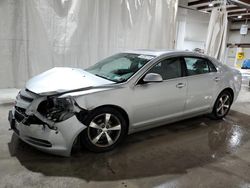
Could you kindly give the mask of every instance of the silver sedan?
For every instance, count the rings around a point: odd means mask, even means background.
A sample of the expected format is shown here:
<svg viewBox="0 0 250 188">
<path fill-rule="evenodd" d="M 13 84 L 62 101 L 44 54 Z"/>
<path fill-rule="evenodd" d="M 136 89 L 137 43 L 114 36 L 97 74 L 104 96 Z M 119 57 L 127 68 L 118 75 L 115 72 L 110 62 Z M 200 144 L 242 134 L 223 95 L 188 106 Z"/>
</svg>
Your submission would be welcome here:
<svg viewBox="0 0 250 188">
<path fill-rule="evenodd" d="M 201 54 L 190 52 L 166 51 L 151 51 L 142 50 L 138 51 L 129 51 L 113 55 L 84 70 L 75 68 L 57 67 L 36 76 L 27 82 L 26 87 L 19 92 L 15 105 L 9 113 L 10 126 L 23 141 L 43 151 L 59 155 L 70 156 L 73 145 L 79 141 L 87 148 L 94 152 L 101 152 L 113 149 L 129 134 L 203 114 L 208 114 L 215 119 L 220 119 L 227 115 L 232 104 L 237 98 L 241 85 L 241 76 L 240 72 L 221 63 L 215 59 Z"/>
</svg>

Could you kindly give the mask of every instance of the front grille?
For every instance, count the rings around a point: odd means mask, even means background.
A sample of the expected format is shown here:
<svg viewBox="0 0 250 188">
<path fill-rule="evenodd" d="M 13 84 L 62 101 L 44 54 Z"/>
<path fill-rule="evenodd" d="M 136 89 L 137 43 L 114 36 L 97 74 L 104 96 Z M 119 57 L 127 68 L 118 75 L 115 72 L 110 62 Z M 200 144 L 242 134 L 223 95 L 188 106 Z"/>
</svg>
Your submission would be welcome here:
<svg viewBox="0 0 250 188">
<path fill-rule="evenodd" d="M 15 107 L 15 112 L 14 116 L 16 120 L 16 121 L 20 123 L 21 122 L 26 118 L 25 109 L 19 107 Z"/>
<path fill-rule="evenodd" d="M 19 93 L 19 95 L 18 95 L 20 99 L 26 102 L 30 103 L 35 99 L 39 96 L 38 95 L 26 89 L 22 89 Z"/>
<path fill-rule="evenodd" d="M 30 98 L 25 96 L 21 94 L 20 93 L 20 98 L 23 100 L 31 103 L 33 100 L 33 98 Z"/>
<path fill-rule="evenodd" d="M 15 109 L 22 114 L 25 115 L 25 113 L 26 109 L 19 107 L 15 106 Z"/>
<path fill-rule="evenodd" d="M 20 123 L 21 121 L 24 125 L 37 124 L 44 124 L 44 122 L 39 119 L 35 116 L 34 115 L 28 116 L 25 114 L 25 109 L 23 108 L 17 107 L 16 105 L 15 110 L 15 117 L 16 121 Z M 25 118 L 25 122 L 24 120 Z"/>
<path fill-rule="evenodd" d="M 32 92 L 27 89 L 22 89 L 19 93 L 17 97 L 15 109 L 15 113 L 14 116 L 17 122 L 23 122 L 21 123 L 25 125 L 38 124 L 45 124 L 44 122 L 39 119 L 34 115 L 27 115 L 26 113 L 26 109 L 32 104 L 33 100 L 35 100 L 40 96 Z M 19 107 L 20 104 L 23 107 Z"/>
</svg>

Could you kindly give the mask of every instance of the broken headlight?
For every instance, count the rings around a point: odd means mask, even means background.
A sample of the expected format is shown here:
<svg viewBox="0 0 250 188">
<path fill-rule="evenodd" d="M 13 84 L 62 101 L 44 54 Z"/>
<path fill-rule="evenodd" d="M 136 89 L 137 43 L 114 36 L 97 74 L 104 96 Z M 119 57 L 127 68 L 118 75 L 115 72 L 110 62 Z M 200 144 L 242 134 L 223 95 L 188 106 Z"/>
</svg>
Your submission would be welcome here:
<svg viewBox="0 0 250 188">
<path fill-rule="evenodd" d="M 45 101 L 41 102 L 38 107 L 38 112 L 40 113 L 48 119 L 53 121 L 56 122 L 60 122 L 65 120 L 73 116 L 74 114 L 74 100 L 71 98 L 57 98 L 53 97 L 55 98 L 49 98 Z"/>
</svg>

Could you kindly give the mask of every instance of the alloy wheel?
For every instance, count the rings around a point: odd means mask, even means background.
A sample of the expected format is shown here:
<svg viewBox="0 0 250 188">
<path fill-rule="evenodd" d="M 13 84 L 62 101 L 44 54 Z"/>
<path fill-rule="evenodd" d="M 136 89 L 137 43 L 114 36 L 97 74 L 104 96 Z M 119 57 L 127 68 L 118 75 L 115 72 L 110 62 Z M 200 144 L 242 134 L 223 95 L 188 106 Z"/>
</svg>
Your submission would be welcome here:
<svg viewBox="0 0 250 188">
<path fill-rule="evenodd" d="M 121 123 L 119 119 L 114 115 L 110 113 L 103 113 L 93 118 L 89 125 L 88 130 L 88 137 L 92 144 L 99 147 L 108 147 L 114 144 L 118 139 L 121 133 Z"/>
<path fill-rule="evenodd" d="M 222 95 L 219 99 L 219 101 L 217 106 L 216 111 L 219 116 L 224 116 L 229 110 L 231 101 L 230 100 L 230 96 L 226 94 Z"/>
</svg>

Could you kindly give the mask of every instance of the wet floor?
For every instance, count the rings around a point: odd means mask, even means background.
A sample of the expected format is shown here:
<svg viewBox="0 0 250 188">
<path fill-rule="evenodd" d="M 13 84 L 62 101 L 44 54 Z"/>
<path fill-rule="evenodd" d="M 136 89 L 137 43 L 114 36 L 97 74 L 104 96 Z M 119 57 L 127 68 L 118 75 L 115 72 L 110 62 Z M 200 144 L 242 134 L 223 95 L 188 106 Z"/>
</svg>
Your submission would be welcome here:
<svg viewBox="0 0 250 188">
<path fill-rule="evenodd" d="M 0 106 L 0 187 L 51 187 L 49 186 L 59 187 L 165 187 L 250 187 L 250 115 L 241 113 L 236 111 L 231 111 L 229 115 L 223 120 L 218 121 L 212 120 L 205 116 L 195 118 L 134 134 L 127 137 L 120 147 L 110 152 L 98 154 L 92 153 L 85 150 L 76 150 L 73 154 L 71 158 L 66 158 L 54 156 L 40 152 L 19 140 L 8 130 L 7 115 L 7 110 L 10 106 Z"/>
</svg>

